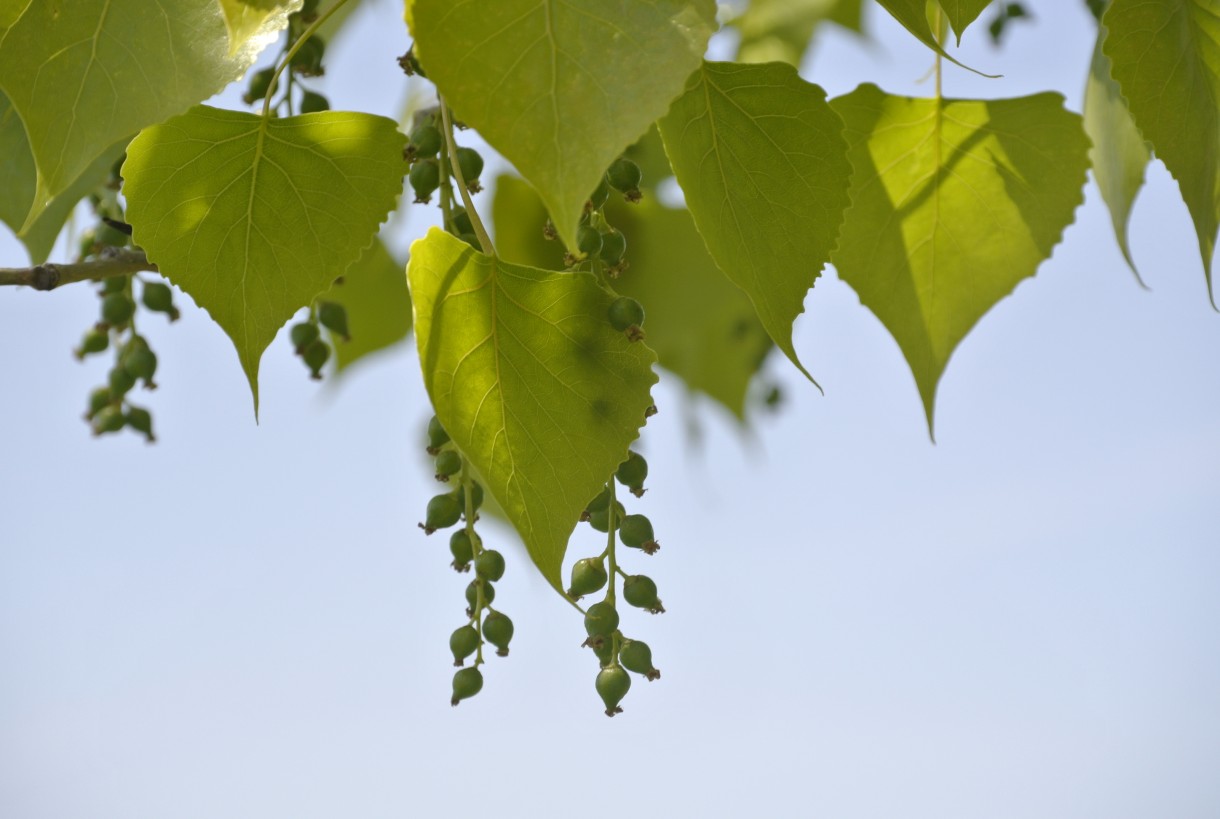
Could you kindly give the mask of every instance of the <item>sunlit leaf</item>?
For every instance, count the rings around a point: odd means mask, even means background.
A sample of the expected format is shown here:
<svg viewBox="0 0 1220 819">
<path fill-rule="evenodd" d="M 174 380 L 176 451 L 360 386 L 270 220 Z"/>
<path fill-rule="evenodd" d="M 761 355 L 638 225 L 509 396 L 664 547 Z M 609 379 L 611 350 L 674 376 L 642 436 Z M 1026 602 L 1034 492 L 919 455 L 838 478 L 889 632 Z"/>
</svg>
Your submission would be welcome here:
<svg viewBox="0 0 1220 819">
<path fill-rule="evenodd" d="M 538 189 L 564 242 L 572 248 L 582 206 L 611 162 L 665 112 L 699 63 L 716 22 L 713 0 L 569 0 L 563 4 L 530 0 L 414 0 L 412 30 L 419 59 L 460 120 L 472 126 Z"/>
<path fill-rule="evenodd" d="M 657 380 L 651 368 L 657 357 L 643 342 L 630 342 L 625 333 L 614 330 L 605 316 L 614 297 L 590 274 L 543 271 L 481 255 L 459 239 L 435 228 L 413 245 L 407 271 L 415 312 L 415 331 L 425 384 L 438 418 L 462 452 L 472 461 L 549 583 L 561 590 L 560 570 L 567 543 L 581 513 L 623 459 L 645 420 L 645 410 L 653 403 L 648 391 Z"/>
<path fill-rule="evenodd" d="M 876 0 L 884 8 L 914 36 L 938 54 L 960 66 L 976 73 L 982 73 L 962 63 L 944 50 L 928 19 L 926 0 Z M 959 23 L 953 27 L 959 40 L 964 27 L 977 16 L 990 0 L 975 0 L 975 2 L 963 2 L 958 5 Z M 969 11 L 976 5 L 980 9 L 971 16 Z"/>
<path fill-rule="evenodd" d="M 301 0 L 219 0 L 229 35 L 229 54 L 234 55 L 244 47 L 245 43 L 265 29 L 278 30 L 283 27 L 288 15 L 301 8 Z"/>
<path fill-rule="evenodd" d="M 335 339 L 333 346 L 338 370 L 342 372 L 364 357 L 405 340 L 411 329 L 412 309 L 403 265 L 393 259 L 379 239 L 369 246 L 322 298 L 345 306 L 351 339 L 347 341 Z"/>
<path fill-rule="evenodd" d="M 991 4 L 993 0 L 940 0 L 940 4 L 959 44 L 963 34 L 968 26 L 975 21 L 986 8 Z"/>
<path fill-rule="evenodd" d="M 1209 290 L 1214 303 L 1212 265 L 1220 216 L 1220 8 L 1214 0 L 1114 0 L 1102 18 L 1108 33 L 1101 47 L 1112 64 L 1112 72 L 1139 130 L 1176 180 L 1195 226 Z"/>
<path fill-rule="evenodd" d="M 799 78 L 792 67 L 784 64 L 748 65 L 706 62 L 660 124 L 662 139 L 696 226 L 721 270 L 749 295 L 763 324 L 777 345 L 805 374 L 792 343 L 792 324 L 803 309 L 805 296 L 831 255 L 846 206 L 850 173 L 841 121 L 826 101 L 824 90 Z"/>
<path fill-rule="evenodd" d="M 0 39 L 0 90 L 6 93 L 25 125 L 37 171 L 36 189 L 27 223 L 31 223 L 56 195 L 68 188 L 114 143 L 208 98 L 241 76 L 285 24 L 286 14 L 275 14 L 232 51 L 221 5 L 215 0 L 109 0 L 103 3 L 79 3 L 65 11 L 61 3 L 32 2 Z"/>
<path fill-rule="evenodd" d="M 1088 146 L 1079 116 L 1064 109 L 1061 95 L 1047 93 L 1016 99 L 987 101 L 916 99 L 888 95 L 867 84 L 832 103 L 845 120 L 853 167 L 852 199 L 834 261 L 838 272 L 895 337 L 914 375 L 932 431 L 936 388 L 953 350 L 980 318 L 1048 258 L 1083 198 Z"/>
<path fill-rule="evenodd" d="M 1094 176 L 1109 211 L 1118 243 L 1125 259 L 1139 281 L 1139 274 L 1130 252 L 1128 238 L 1128 223 L 1134 201 L 1144 182 L 1146 168 L 1150 160 L 1150 152 L 1132 118 L 1116 82 L 1112 79 L 1110 64 L 1102 49 L 1105 32 L 1104 26 L 1099 32 L 1086 87 L 1083 115 L 1085 129 L 1093 144 L 1089 154 Z"/>
<path fill-rule="evenodd" d="M 688 388 L 704 394 L 723 405 L 737 418 L 743 419 L 748 386 L 772 345 L 746 294 L 722 275 L 709 255 L 688 212 L 666 208 L 647 197 L 641 205 L 613 204 L 606 210 L 611 223 L 627 237 L 629 267 L 613 283 L 614 290 L 639 300 L 647 312 L 647 343 L 656 351 L 662 367 L 681 378 Z M 497 180 L 493 211 L 497 234 L 497 249 L 506 260 L 546 269 L 560 269 L 564 249 L 557 242 L 544 240 L 540 227 L 546 219 L 545 207 L 530 186 L 518 178 L 504 175 Z"/>
<path fill-rule="evenodd" d="M 200 106 L 140 133 L 130 145 L 123 173 L 134 238 L 164 275 L 206 309 L 232 339 L 258 405 L 257 374 L 260 357 L 283 323 L 341 276 L 369 244 L 402 188 L 404 138 L 392 120 L 367 114 L 328 112 L 278 119 Z"/>
</svg>

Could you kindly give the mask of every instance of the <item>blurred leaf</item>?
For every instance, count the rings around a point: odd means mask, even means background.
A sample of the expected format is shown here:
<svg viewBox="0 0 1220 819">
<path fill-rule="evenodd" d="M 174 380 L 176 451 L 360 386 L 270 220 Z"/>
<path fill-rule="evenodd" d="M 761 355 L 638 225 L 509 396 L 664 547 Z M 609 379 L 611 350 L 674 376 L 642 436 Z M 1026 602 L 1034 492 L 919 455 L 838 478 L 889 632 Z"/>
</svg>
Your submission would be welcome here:
<svg viewBox="0 0 1220 819">
<path fill-rule="evenodd" d="M 412 308 L 404 268 L 390 256 L 381 240 L 372 243 L 322 298 L 342 305 L 346 311 L 351 338 L 348 342 L 335 338 L 333 343 L 338 371 L 343 372 L 365 356 L 403 341 L 409 334 L 412 321 Z"/>
<path fill-rule="evenodd" d="M 966 69 L 984 76 L 992 77 L 962 63 L 945 51 L 928 21 L 926 0 L 878 0 L 876 1 L 918 39 L 941 56 Z M 973 4 L 965 1 L 956 5 L 960 27 L 953 25 L 959 41 L 965 26 L 977 16 L 990 0 L 974 0 Z M 976 4 L 980 9 L 970 17 L 970 12 Z M 953 16 L 949 14 L 949 20 L 953 21 Z"/>
<path fill-rule="evenodd" d="M 1079 116 L 1063 108 L 1061 95 L 1048 93 L 1015 99 L 989 101 L 917 99 L 887 95 L 875 86 L 865 85 L 832 103 L 845 120 L 853 167 L 852 198 L 834 261 L 839 273 L 894 336 L 914 374 L 932 432 L 936 387 L 954 348 L 986 312 L 1047 259 L 1083 199 L 1088 147 Z"/>
<path fill-rule="evenodd" d="M 229 35 L 229 56 L 236 54 L 250 38 L 255 37 L 262 31 L 269 28 L 278 31 L 286 25 L 287 17 L 301 8 L 302 0 L 219 0 Z"/>
<path fill-rule="evenodd" d="M 1110 62 L 1101 49 L 1106 29 L 1100 27 L 1086 87 L 1083 113 L 1085 129 L 1093 144 L 1089 155 L 1095 179 L 1109 211 L 1117 240 L 1123 255 L 1139 282 L 1140 277 L 1130 252 L 1128 238 L 1128 224 L 1133 203 L 1144 182 L 1146 168 L 1150 161 L 1150 153 L 1111 74 Z"/>
<path fill-rule="evenodd" d="M 65 14 L 60 3 L 32 2 L 0 40 L 0 85 L 24 123 L 37 170 L 36 186 L 27 226 L 116 142 L 206 99 L 243 74 L 266 44 L 274 40 L 286 21 L 286 14 L 272 17 L 232 52 L 221 5 L 213 0 L 109 0 L 105 3 L 76 4 Z M 143 43 L 146 47 L 132 48 L 131 43 Z"/>
<path fill-rule="evenodd" d="M 835 21 L 858 30 L 860 17 L 860 0 L 752 0 L 743 13 L 729 23 L 741 32 L 737 55 L 737 62 L 751 63 L 779 61 L 798 67 L 819 24 L 825 21 Z"/>
<path fill-rule="evenodd" d="M 850 172 L 840 118 L 827 103 L 824 90 L 801 79 L 792 67 L 784 64 L 749 65 L 705 62 L 660 124 L 662 138 L 696 226 L 721 270 L 748 294 L 770 336 L 794 364 L 808 376 L 792 345 L 792 324 L 803 309 L 805 297 L 833 250 L 846 206 Z"/>
<path fill-rule="evenodd" d="M 699 63 L 715 25 L 715 4 L 710 0 L 573 0 L 560 4 L 521 0 L 414 0 L 412 29 L 417 56 L 459 119 L 472 126 L 538 189 L 564 244 L 574 248 L 577 225 L 585 201 L 598 184 L 606 168 L 665 111 Z"/>
<path fill-rule="evenodd" d="M 647 343 L 656 351 L 661 365 L 684 381 L 689 389 L 706 394 L 743 420 L 748 386 L 772 345 L 746 294 L 718 271 L 686 210 L 667 209 L 648 197 L 640 205 L 614 204 L 607 208 L 608 220 L 626 236 L 629 267 L 612 285 L 617 292 L 638 299 L 646 310 Z M 496 247 L 506 260 L 547 269 L 561 269 L 563 250 L 558 242 L 544 240 L 541 229 L 547 213 L 536 193 L 523 180 L 505 175 L 497 179 L 493 212 L 497 232 Z"/>
<path fill-rule="evenodd" d="M 258 407 L 257 373 L 260 357 L 286 320 L 330 286 L 367 247 L 401 191 L 405 139 L 392 120 L 367 114 L 325 112 L 280 119 L 197 106 L 187 113 L 142 131 L 131 143 L 123 171 L 133 238 L 166 277 L 185 291 L 217 321 L 234 342 Z"/>
<path fill-rule="evenodd" d="M 1101 48 L 1112 63 L 1112 75 L 1120 87 L 1136 126 L 1179 184 L 1181 193 L 1194 222 L 1210 295 L 1214 304 L 1212 265 L 1220 216 L 1220 8 L 1214 0 L 1113 0 L 1102 19 L 1107 32 Z"/>
<path fill-rule="evenodd" d="M 938 0 L 956 36 L 957 43 L 960 45 L 961 38 L 967 27 L 976 20 L 993 0 Z"/>
<path fill-rule="evenodd" d="M 416 335 L 424 381 L 438 418 L 464 455 L 470 459 L 524 541 L 534 562 L 553 586 L 562 591 L 561 567 L 568 540 L 582 511 L 625 457 L 645 420 L 645 410 L 653 403 L 649 391 L 657 379 L 651 368 L 657 357 L 644 343 L 628 341 L 626 334 L 613 329 L 606 317 L 614 298 L 591 274 L 546 271 L 513 264 L 475 252 L 468 244 L 435 227 L 413 244 L 407 272 L 415 309 Z"/>
</svg>

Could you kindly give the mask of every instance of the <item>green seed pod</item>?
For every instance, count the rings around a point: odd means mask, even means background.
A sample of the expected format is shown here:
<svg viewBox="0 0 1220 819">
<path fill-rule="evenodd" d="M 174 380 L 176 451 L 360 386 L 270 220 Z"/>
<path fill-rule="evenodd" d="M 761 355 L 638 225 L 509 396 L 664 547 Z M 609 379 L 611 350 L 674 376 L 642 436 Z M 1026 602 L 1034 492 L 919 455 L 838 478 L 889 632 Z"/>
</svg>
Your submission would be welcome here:
<svg viewBox="0 0 1220 819">
<path fill-rule="evenodd" d="M 317 314 L 319 322 L 326 328 L 346 341 L 350 340 L 350 335 L 348 329 L 347 314 L 345 308 L 340 304 L 334 302 L 324 301 L 317 304 Z"/>
<path fill-rule="evenodd" d="M 577 245 L 578 249 L 583 255 L 588 256 L 596 255 L 601 251 L 603 242 L 601 233 L 595 228 L 590 225 L 581 225 L 577 232 Z"/>
<path fill-rule="evenodd" d="M 611 164 L 606 174 L 606 179 L 611 187 L 629 196 L 634 192 L 638 196 L 639 194 L 639 186 L 642 180 L 642 172 L 637 164 L 631 160 L 621 156 Z"/>
<path fill-rule="evenodd" d="M 619 704 L 628 692 L 631 683 L 629 674 L 619 665 L 611 665 L 600 670 L 597 676 L 595 686 L 598 693 L 606 706 L 606 714 L 611 717 L 623 711 Z"/>
<path fill-rule="evenodd" d="M 103 409 L 113 403 L 109 389 L 105 387 L 100 387 L 95 389 L 90 393 L 89 400 L 89 407 L 85 418 L 91 420 Z"/>
<path fill-rule="evenodd" d="M 575 599 L 598 591 L 604 587 L 608 580 L 608 575 L 603 562 L 600 558 L 584 558 L 577 561 L 572 567 L 570 588 L 567 593 Z"/>
<path fill-rule="evenodd" d="M 120 408 L 116 406 L 107 406 L 98 412 L 92 421 L 92 433 L 96 436 L 117 432 L 125 426 L 127 420 Z"/>
<path fill-rule="evenodd" d="M 588 521 L 595 530 L 605 533 L 609 532 L 609 507 L 591 512 Z M 615 529 L 619 527 L 626 516 L 624 506 L 619 502 L 615 500 L 614 507 L 615 512 L 614 519 L 614 523 Z"/>
<path fill-rule="evenodd" d="M 305 90 L 302 95 L 299 107 L 300 114 L 305 114 L 321 112 L 330 110 L 330 104 L 328 99 L 323 95 L 316 92 Z"/>
<path fill-rule="evenodd" d="M 145 343 L 136 346 L 123 356 L 123 366 L 135 379 L 142 380 L 151 389 L 156 387 L 153 380 L 157 367 L 157 356 Z"/>
<path fill-rule="evenodd" d="M 293 325 L 290 330 L 290 340 L 296 354 L 302 355 L 305 349 L 319 338 L 319 330 L 317 325 L 311 321 L 305 321 Z"/>
<path fill-rule="evenodd" d="M 103 281 L 101 294 L 105 295 L 117 293 L 124 293 L 128 285 L 130 276 L 118 276 L 116 277 L 108 277 Z"/>
<path fill-rule="evenodd" d="M 108 377 L 109 390 L 112 396 L 117 399 L 123 396 L 133 388 L 136 382 L 134 377 L 121 365 L 117 365 L 110 370 Z"/>
<path fill-rule="evenodd" d="M 246 91 L 242 98 L 243 102 L 248 105 L 252 105 L 258 101 L 265 99 L 275 73 L 275 68 L 266 68 L 254 73 L 251 77 Z"/>
<path fill-rule="evenodd" d="M 471 496 L 473 509 L 477 512 L 484 500 L 484 491 L 482 487 L 478 482 L 472 481 L 472 491 Z M 463 515 L 465 514 L 465 502 L 466 498 L 464 486 L 459 486 L 456 493 Z"/>
<path fill-rule="evenodd" d="M 109 293 L 102 300 L 101 313 L 102 321 L 113 327 L 120 327 L 126 324 L 134 314 L 135 304 L 123 293 Z"/>
<path fill-rule="evenodd" d="M 428 502 L 425 521 L 421 526 L 429 534 L 436 530 L 450 527 L 457 523 L 461 515 L 461 508 L 455 495 L 449 493 L 435 496 Z"/>
<path fill-rule="evenodd" d="M 442 134 L 433 124 L 423 123 L 411 131 L 408 147 L 408 153 L 415 158 L 429 158 L 437 156 L 442 143 Z"/>
<path fill-rule="evenodd" d="M 109 345 L 109 336 L 108 332 L 94 328 L 85 333 L 80 345 L 74 352 L 77 359 L 83 359 L 86 355 L 98 353 L 107 349 Z"/>
<path fill-rule="evenodd" d="M 463 661 L 477 650 L 479 645 L 479 632 L 474 626 L 468 624 L 457 629 L 451 634 L 449 645 L 455 659 L 454 666 L 463 666 Z"/>
<path fill-rule="evenodd" d="M 503 555 L 495 550 L 484 550 L 476 559 L 474 564 L 476 573 L 479 577 L 492 581 L 498 581 L 503 577 L 505 570 L 505 561 Z"/>
<path fill-rule="evenodd" d="M 301 354 L 306 366 L 311 370 L 311 378 L 315 380 L 321 380 L 323 367 L 329 359 L 331 352 L 329 345 L 324 341 L 318 338 L 305 347 Z"/>
<path fill-rule="evenodd" d="M 436 160 L 428 159 L 413 163 L 409 175 L 409 181 L 416 194 L 415 203 L 429 203 L 432 193 L 439 187 L 440 177 L 440 170 Z"/>
<path fill-rule="evenodd" d="M 453 680 L 453 690 L 451 705 L 456 706 L 462 700 L 467 699 L 479 693 L 483 685 L 483 676 L 477 667 L 459 669 L 455 674 Z"/>
<path fill-rule="evenodd" d="M 608 507 L 611 497 L 611 490 L 609 486 L 605 486 L 601 491 L 586 507 L 586 511 L 591 514 L 596 511 L 604 510 Z"/>
<path fill-rule="evenodd" d="M 608 637 L 616 630 L 619 624 L 619 616 L 613 605 L 603 601 L 594 604 L 587 609 L 584 621 L 587 634 L 591 637 Z"/>
<path fill-rule="evenodd" d="M 608 312 L 610 323 L 618 331 L 628 331 L 633 327 L 638 328 L 643 326 L 645 316 L 643 306 L 637 301 L 629 297 L 619 297 L 611 305 Z"/>
<path fill-rule="evenodd" d="M 465 593 L 466 598 L 471 613 L 474 613 L 478 604 L 477 596 L 478 592 L 478 584 L 482 582 L 483 588 L 483 598 L 482 602 L 484 607 L 488 606 L 494 601 L 495 595 L 495 589 L 491 582 L 476 579 L 470 582 L 467 587 Z"/>
<path fill-rule="evenodd" d="M 643 548 L 644 544 L 654 539 L 654 532 L 650 520 L 644 515 L 635 514 L 626 516 L 623 520 L 619 532 L 619 536 L 624 545 L 634 548 Z"/>
<path fill-rule="evenodd" d="M 484 166 L 483 158 L 475 149 L 464 147 L 459 147 L 456 152 L 459 168 L 468 187 L 473 188 L 477 182 Z"/>
<path fill-rule="evenodd" d="M 473 556 L 473 547 L 470 535 L 466 529 L 459 529 L 453 533 L 450 539 L 450 551 L 454 558 L 452 565 L 456 571 L 465 571 L 469 569 Z"/>
<path fill-rule="evenodd" d="M 108 223 L 102 223 L 95 232 L 95 241 L 99 244 L 108 247 L 122 248 L 127 246 L 130 241 L 130 235 L 119 230 Z"/>
<path fill-rule="evenodd" d="M 652 579 L 644 575 L 631 575 L 624 581 L 623 590 L 623 597 L 630 605 L 647 610 L 654 614 L 663 613 L 665 609 L 658 598 L 656 584 Z"/>
<path fill-rule="evenodd" d="M 627 459 L 620 464 L 615 474 L 616 478 L 620 483 L 634 491 L 641 489 L 648 473 L 648 468 L 646 460 L 636 452 L 630 451 Z"/>
<path fill-rule="evenodd" d="M 152 417 L 150 412 L 143 408 L 133 406 L 129 406 L 125 415 L 126 425 L 144 435 L 147 441 L 151 443 L 155 441 L 155 437 L 152 430 Z"/>
<path fill-rule="evenodd" d="M 441 424 L 437 416 L 433 415 L 430 419 L 427 426 L 428 450 L 433 454 L 437 454 L 432 450 L 439 450 L 445 443 L 449 442 L 450 437 Z"/>
<path fill-rule="evenodd" d="M 592 210 L 597 211 L 602 209 L 609 197 L 610 188 L 604 175 L 594 192 L 590 195 L 589 200 Z"/>
<path fill-rule="evenodd" d="M 448 481 L 449 477 L 459 472 L 462 467 L 462 458 L 455 450 L 444 450 L 436 457 L 435 464 L 435 478 L 443 482 Z"/>
<path fill-rule="evenodd" d="M 652 655 L 650 647 L 645 642 L 634 640 L 625 640 L 620 649 L 620 662 L 627 670 L 646 676 L 649 681 L 655 680 L 660 677 L 660 672 L 652 665 Z"/>
<path fill-rule="evenodd" d="M 623 233 L 613 230 L 602 235 L 602 245 L 599 256 L 604 263 L 612 266 L 618 264 L 624 256 L 626 248 L 626 239 Z"/>
<path fill-rule="evenodd" d="M 514 627 L 510 618 L 499 611 L 492 611 L 485 618 L 483 624 L 483 634 L 486 640 L 496 646 L 498 656 L 508 656 L 508 647 L 514 632 Z"/>
<path fill-rule="evenodd" d="M 290 64 L 293 72 L 302 76 L 321 76 L 325 72 L 322 64 L 325 52 L 325 43 L 322 37 L 315 34 L 304 42 L 291 59 Z"/>
<path fill-rule="evenodd" d="M 161 282 L 148 282 L 143 285 L 142 292 L 142 304 L 151 311 L 165 313 L 169 316 L 171 322 L 179 317 L 180 313 L 173 303 L 173 296 L 171 287 Z"/>
</svg>

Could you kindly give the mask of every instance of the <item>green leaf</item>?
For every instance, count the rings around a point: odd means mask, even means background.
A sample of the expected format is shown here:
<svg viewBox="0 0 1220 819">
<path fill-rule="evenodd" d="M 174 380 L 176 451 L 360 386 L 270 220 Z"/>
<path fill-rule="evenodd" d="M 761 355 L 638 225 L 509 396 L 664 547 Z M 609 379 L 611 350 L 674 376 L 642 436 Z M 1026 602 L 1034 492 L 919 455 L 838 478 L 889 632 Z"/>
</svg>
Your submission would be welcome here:
<svg viewBox="0 0 1220 819">
<path fill-rule="evenodd" d="M 928 20 L 928 9 L 927 0 L 877 0 L 878 3 L 919 40 L 938 54 L 963 68 L 990 78 L 996 77 L 981 72 L 962 63 L 944 50 Z M 973 3 L 965 2 L 958 4 L 958 24 L 953 24 L 959 43 L 962 31 L 988 3 L 977 0 Z M 976 5 L 980 6 L 979 11 L 970 16 L 970 8 Z M 947 15 L 952 24 L 952 15 Z"/>
<path fill-rule="evenodd" d="M 11 228 L 26 248 L 32 264 L 40 264 L 47 259 L 64 224 L 78 202 L 106 180 L 109 170 L 122 154 L 127 140 L 122 140 L 98 157 L 68 189 L 59 195 L 27 226 L 25 221 L 35 194 L 36 170 L 23 125 L 6 97 L 0 92 L 0 154 L 5 160 L 0 169 L 0 219 Z"/>
<path fill-rule="evenodd" d="M 338 370 L 340 374 L 366 356 L 403 341 L 411 331 L 412 309 L 403 266 L 392 258 L 381 241 L 377 240 L 369 246 L 322 298 L 327 301 L 337 302 L 345 307 L 351 336 L 350 342 L 335 338 L 333 344 Z"/>
<path fill-rule="evenodd" d="M 850 169 L 840 119 L 826 102 L 824 90 L 801 79 L 792 67 L 784 64 L 748 65 L 705 62 L 660 124 L 662 139 L 696 226 L 721 270 L 749 295 L 764 326 L 778 346 L 807 377 L 792 345 L 792 324 L 803 309 L 805 296 L 831 255 L 847 203 Z"/>
<path fill-rule="evenodd" d="M 187 113 L 142 131 L 131 143 L 123 170 L 132 236 L 164 274 L 211 314 L 233 341 L 258 406 L 257 374 L 260 356 L 287 319 L 329 287 L 368 246 L 402 188 L 404 138 L 392 120 L 367 114 L 326 112 L 279 119 L 197 105 Z"/>
<path fill-rule="evenodd" d="M 1162 0 L 1158 2 L 1114 0 L 1102 18 L 1108 33 L 1101 47 L 1112 64 L 1112 73 L 1143 136 L 1179 184 L 1180 191 L 1194 222 L 1211 300 L 1215 306 L 1212 266 L 1220 217 L 1220 9 L 1213 0 Z"/>
<path fill-rule="evenodd" d="M 1102 48 L 1106 29 L 1100 27 L 1086 88 L 1083 113 L 1085 129 L 1093 144 L 1089 155 L 1095 179 L 1109 211 L 1118 243 L 1125 259 L 1141 285 L 1140 277 L 1129 248 L 1128 225 L 1133 203 L 1143 184 L 1150 153 L 1112 76 L 1110 63 Z"/>
<path fill-rule="evenodd" d="M 274 15 L 231 54 L 224 16 L 217 0 L 109 0 L 103 3 L 76 4 L 67 12 L 56 2 L 32 2 L 0 40 L 0 90 L 6 93 L 25 125 L 37 171 L 35 195 L 25 224 L 31 224 L 56 195 L 64 191 L 116 142 L 208 98 L 242 75 L 285 23 L 286 15 Z"/>
<path fill-rule="evenodd" d="M 831 20 L 851 25 L 853 18 L 858 31 L 860 12 L 860 0 L 756 0 L 752 0 L 743 12 L 730 22 L 741 32 L 736 61 L 744 63 L 779 61 L 798 67 L 819 24 Z"/>
<path fill-rule="evenodd" d="M 940 0 L 940 4 L 956 36 L 957 43 L 960 45 L 961 38 L 966 28 L 977 19 L 984 10 L 991 4 L 992 0 Z"/>
<path fill-rule="evenodd" d="M 515 0 L 414 0 L 412 26 L 418 58 L 460 120 L 472 126 L 537 188 L 546 204 L 559 235 L 569 247 L 575 247 L 575 235 L 582 207 L 612 161 L 666 111 L 692 71 L 697 69 L 716 22 L 713 0 L 571 0 L 561 3 Z"/>
<path fill-rule="evenodd" d="M 425 385 L 440 422 L 485 480 L 487 489 L 504 510 L 548 582 L 562 590 L 561 565 L 568 541 L 581 513 L 623 459 L 645 421 L 645 409 L 653 403 L 648 392 L 657 379 L 651 369 L 656 355 L 642 342 L 632 342 L 611 327 L 606 314 L 614 298 L 591 274 L 552 272 L 516 265 L 477 253 L 468 244 L 436 228 L 412 245 L 407 271 L 415 312 L 415 330 Z"/>
<path fill-rule="evenodd" d="M 647 342 L 657 353 L 661 366 L 681 378 L 689 389 L 703 393 L 724 406 L 739 419 L 743 419 L 748 386 L 772 345 L 746 294 L 720 273 L 686 211 L 665 208 L 649 198 L 639 205 L 611 204 L 606 211 L 610 222 L 627 237 L 629 267 L 613 284 L 615 291 L 639 300 L 646 310 Z M 520 179 L 505 175 L 497 179 L 493 209 L 498 251 L 506 260 L 546 269 L 560 269 L 564 252 L 558 242 L 544 240 L 540 229 L 546 218 L 545 207 L 531 187 Z"/>
<path fill-rule="evenodd" d="M 953 350 L 980 318 L 1048 258 L 1081 201 L 1088 164 L 1088 144 L 1079 116 L 1063 108 L 1061 95 L 1046 93 L 1016 99 L 988 101 L 917 99 L 887 95 L 875 86 L 866 85 L 832 103 L 845 120 L 853 167 L 852 199 L 834 262 L 841 276 L 893 334 L 913 372 L 932 432 L 936 388 Z"/>
<path fill-rule="evenodd" d="M 285 26 L 289 15 L 301 8 L 301 0 L 219 0 L 229 36 L 229 55 L 232 56 L 239 52 L 245 43 L 265 29 L 277 31 Z"/>
</svg>

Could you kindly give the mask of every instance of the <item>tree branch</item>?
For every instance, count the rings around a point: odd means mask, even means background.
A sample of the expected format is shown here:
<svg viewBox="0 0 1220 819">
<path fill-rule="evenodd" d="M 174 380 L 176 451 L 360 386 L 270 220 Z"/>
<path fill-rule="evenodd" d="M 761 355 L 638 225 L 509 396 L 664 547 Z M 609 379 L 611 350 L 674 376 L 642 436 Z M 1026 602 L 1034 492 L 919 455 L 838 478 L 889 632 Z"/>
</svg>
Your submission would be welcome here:
<svg viewBox="0 0 1220 819">
<path fill-rule="evenodd" d="M 108 249 L 98 258 L 89 261 L 63 264 L 46 263 L 27 268 L 0 268 L 0 285 L 11 285 L 28 286 L 41 291 L 50 291 L 61 285 L 84 281 L 102 279 L 144 271 L 157 272 L 157 267 L 149 261 L 143 251 L 128 249 Z"/>
</svg>

